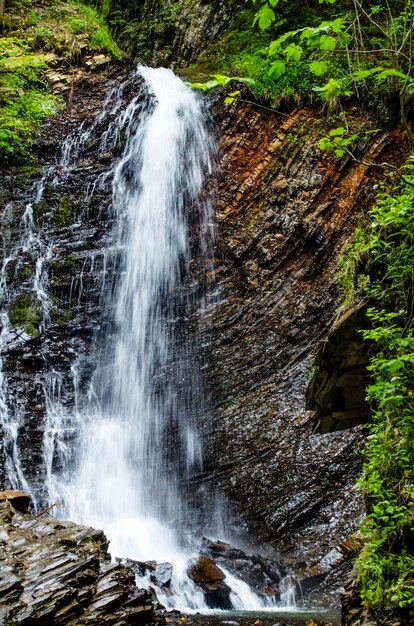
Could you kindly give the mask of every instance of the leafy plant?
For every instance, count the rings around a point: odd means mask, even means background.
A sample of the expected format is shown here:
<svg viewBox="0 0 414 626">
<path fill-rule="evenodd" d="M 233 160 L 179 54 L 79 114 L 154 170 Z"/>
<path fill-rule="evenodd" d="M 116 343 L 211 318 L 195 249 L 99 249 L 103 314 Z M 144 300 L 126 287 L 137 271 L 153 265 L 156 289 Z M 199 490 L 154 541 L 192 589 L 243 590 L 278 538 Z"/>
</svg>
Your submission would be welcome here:
<svg viewBox="0 0 414 626">
<path fill-rule="evenodd" d="M 414 360 L 413 305 L 414 249 L 414 160 L 406 168 L 405 180 L 401 181 L 391 196 L 383 189 L 365 227 L 358 230 L 356 238 L 348 250 L 343 263 L 346 289 L 353 291 L 353 298 L 365 298 L 370 304 L 367 313 L 373 327 L 363 332 L 364 338 L 375 344 L 377 351 L 370 364 L 371 383 L 367 392 L 373 411 L 373 421 L 364 453 L 365 461 L 360 485 L 366 495 L 368 514 L 363 526 L 364 548 L 358 566 L 362 599 L 375 615 L 381 615 L 386 610 L 414 614 Z"/>
<path fill-rule="evenodd" d="M 60 98 L 48 91 L 46 73 L 50 66 L 53 51 L 54 58 L 60 57 L 66 65 L 72 62 L 80 48 L 78 42 L 82 42 L 83 49 L 86 43 L 90 50 L 101 50 L 118 59 L 122 54 L 114 42 L 104 21 L 92 7 L 72 0 L 67 2 L 60 0 L 48 3 L 33 3 L 28 0 L 10 0 L 0 39 L 0 162 L 4 163 L 29 157 L 34 138 L 44 118 L 55 114 L 63 102 Z"/>
</svg>

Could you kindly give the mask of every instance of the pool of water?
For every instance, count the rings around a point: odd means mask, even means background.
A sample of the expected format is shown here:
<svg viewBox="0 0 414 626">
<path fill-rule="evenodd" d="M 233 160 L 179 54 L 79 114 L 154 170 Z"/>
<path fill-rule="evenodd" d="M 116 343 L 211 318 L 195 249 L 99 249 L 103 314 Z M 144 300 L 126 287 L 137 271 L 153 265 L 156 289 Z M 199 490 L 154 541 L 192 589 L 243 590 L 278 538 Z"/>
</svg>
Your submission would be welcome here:
<svg viewBox="0 0 414 626">
<path fill-rule="evenodd" d="M 340 611 L 331 610 L 307 610 L 293 609 L 289 611 L 284 610 L 278 611 L 240 611 L 212 612 L 208 614 L 196 614 L 183 616 L 177 621 L 181 624 L 185 624 L 189 626 L 341 626 L 341 620 Z"/>
</svg>

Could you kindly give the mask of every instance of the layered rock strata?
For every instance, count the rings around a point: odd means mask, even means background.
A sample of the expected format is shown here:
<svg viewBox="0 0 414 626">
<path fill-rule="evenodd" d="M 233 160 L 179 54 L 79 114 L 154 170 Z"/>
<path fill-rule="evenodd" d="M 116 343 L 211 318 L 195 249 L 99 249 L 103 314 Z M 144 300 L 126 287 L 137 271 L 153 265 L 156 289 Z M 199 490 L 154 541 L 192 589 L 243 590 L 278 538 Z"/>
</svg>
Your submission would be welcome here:
<svg viewBox="0 0 414 626">
<path fill-rule="evenodd" d="M 220 148 L 214 183 L 217 239 L 215 257 L 209 260 L 211 288 L 204 320 L 205 373 L 212 412 L 198 417 L 205 435 L 204 474 L 195 476 L 189 486 L 199 500 L 207 493 L 224 494 L 219 506 L 232 502 L 229 519 L 236 533 L 246 533 L 276 556 L 282 553 L 286 568 L 295 562 L 302 571 L 319 564 L 326 574 L 334 550 L 346 540 L 363 511 L 362 499 L 354 487 L 360 466 L 355 444 L 360 439 L 360 429 L 313 435 L 313 417 L 305 408 L 305 392 L 317 347 L 338 312 L 338 256 L 353 233 L 359 217 L 368 210 L 383 169 L 365 165 L 372 160 L 401 164 L 408 149 L 401 131 L 379 133 L 370 144 L 356 149 L 364 164 L 321 153 L 318 147 L 320 113 L 305 108 L 283 117 L 242 102 L 228 107 L 217 101 L 211 105 L 215 131 Z M 20 257 L 7 265 L 7 304 L 14 312 L 10 333 L 3 347 L 3 369 L 7 382 L 8 411 L 18 419 L 3 429 L 1 482 L 10 487 L 12 461 L 19 460 L 20 477 L 28 477 L 41 506 L 48 504 L 44 488 L 44 438 L 46 409 L 57 399 L 70 411 L 75 404 L 74 390 L 85 394 L 94 367 L 89 350 L 97 329 L 109 319 L 100 299 L 103 281 L 113 279 L 119 266 L 119 251 L 113 249 L 110 185 L 106 177 L 115 154 L 100 151 L 98 136 L 108 127 L 110 116 L 99 123 L 74 162 L 58 171 L 52 185 L 49 180 L 38 203 L 34 187 L 42 176 L 39 167 L 10 168 L 1 172 L 0 207 L 3 218 L 3 252 L 6 259 L 22 234 L 22 218 L 28 203 L 33 203 L 34 233 L 44 253 L 44 288 L 52 304 L 47 322 L 32 295 L 39 249 L 25 247 Z M 109 87 L 120 85 L 119 76 L 90 76 L 74 88 L 69 109 L 45 126 L 38 147 L 39 166 L 54 167 L 63 137 L 83 124 L 87 130 L 102 108 Z M 139 80 L 129 80 L 123 92 L 126 102 L 140 90 Z M 369 127 L 371 121 L 356 111 L 352 112 L 359 125 Z M 79 379 L 73 379 L 72 371 L 79 361 L 83 361 Z M 55 472 L 60 466 L 56 456 L 50 462 Z"/>
<path fill-rule="evenodd" d="M 278 115 L 245 103 L 238 103 L 229 108 L 224 116 L 220 107 L 217 122 L 220 138 L 220 171 L 217 189 L 218 252 L 216 261 L 215 276 L 219 297 L 208 318 L 213 330 L 209 377 L 214 413 L 215 435 L 210 455 L 215 461 L 207 478 L 235 502 L 241 525 L 254 536 L 277 545 L 288 560 L 292 555 L 319 560 L 344 541 L 356 525 L 363 511 L 363 502 L 355 487 L 360 465 L 356 444 L 360 438 L 360 428 L 323 435 L 313 434 L 314 424 L 312 414 L 305 410 L 305 394 L 316 352 L 337 314 L 339 297 L 338 276 L 339 256 L 352 235 L 360 217 L 370 209 L 378 180 L 385 175 L 384 169 L 366 164 L 387 161 L 396 164 L 402 163 L 408 150 L 401 130 L 379 133 L 372 142 L 354 150 L 363 163 L 346 157 L 340 160 L 319 150 L 320 118 L 315 111 L 304 109 Z M 356 125 L 369 127 L 371 121 L 360 112 L 354 111 Z"/>
<path fill-rule="evenodd" d="M 23 503 L 8 492 L 8 497 L 0 498 L 0 623 L 10 625 L 41 626 L 47 623 L 55 626 L 75 623 L 79 626 L 109 625 L 126 626 L 130 624 L 151 624 L 163 621 L 161 614 L 157 613 L 149 591 L 136 588 L 134 573 L 128 568 L 111 562 L 108 552 L 108 541 L 102 531 L 68 522 L 55 520 L 46 514 L 37 518 L 26 512 L 28 497 Z"/>
</svg>

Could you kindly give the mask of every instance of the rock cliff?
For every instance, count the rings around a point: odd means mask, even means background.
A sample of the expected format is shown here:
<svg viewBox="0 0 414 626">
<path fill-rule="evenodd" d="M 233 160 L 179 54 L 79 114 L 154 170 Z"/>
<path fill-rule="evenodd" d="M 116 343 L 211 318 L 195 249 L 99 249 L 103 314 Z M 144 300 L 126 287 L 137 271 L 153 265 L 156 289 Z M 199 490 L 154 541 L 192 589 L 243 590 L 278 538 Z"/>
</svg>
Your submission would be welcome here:
<svg viewBox="0 0 414 626">
<path fill-rule="evenodd" d="M 227 493 L 237 505 L 238 518 L 253 536 L 276 543 L 285 554 L 305 554 L 307 549 L 319 558 L 330 551 L 354 529 L 363 509 L 362 499 L 354 487 L 360 464 L 356 445 L 361 435 L 360 428 L 322 435 L 314 434 L 313 414 L 305 410 L 305 390 L 309 382 L 316 352 L 339 311 L 338 257 L 352 234 L 360 216 L 369 209 L 377 182 L 384 174 L 383 170 L 344 158 L 339 160 L 318 151 L 318 114 L 311 110 L 294 110 L 291 115 L 277 115 L 245 103 L 239 103 L 218 114 L 216 122 L 220 139 L 220 161 L 217 191 L 218 257 L 215 275 L 220 295 L 217 306 L 211 313 L 213 336 L 209 376 L 214 412 L 215 431 L 209 480 Z M 361 160 L 368 163 L 387 160 L 397 164 L 402 162 L 407 149 L 402 132 L 398 130 L 377 135 L 370 144 L 360 147 Z M 360 112 L 355 112 L 359 124 L 369 127 L 370 121 Z"/>
<path fill-rule="evenodd" d="M 108 541 L 102 531 L 64 521 L 58 521 L 46 515 L 36 518 L 26 511 L 30 500 L 13 492 L 0 492 L 0 530 L 1 536 L 0 559 L 1 578 L 0 587 L 0 623 L 10 625 L 21 624 L 33 626 L 45 624 L 64 625 L 75 623 L 80 626 L 85 625 L 115 624 L 125 626 L 129 624 L 147 624 L 164 621 L 161 614 L 157 615 L 150 592 L 136 587 L 134 574 L 129 568 L 111 562 L 108 552 Z"/>
<path fill-rule="evenodd" d="M 207 389 L 214 421 L 205 438 L 205 474 L 193 477 L 192 487 L 199 500 L 206 487 L 212 494 L 223 494 L 222 506 L 229 502 L 229 518 L 234 531 L 281 554 L 288 566 L 299 559 L 301 570 L 315 566 L 315 581 L 320 581 L 342 557 L 335 550 L 355 528 L 364 506 L 355 486 L 360 458 L 355 446 L 361 435 L 361 429 L 314 435 L 313 415 L 305 410 L 305 392 L 317 348 L 336 316 L 338 305 L 338 255 L 352 234 L 360 215 L 371 206 L 375 183 L 384 175 L 381 169 L 323 154 L 317 148 L 319 113 L 309 109 L 296 110 L 284 117 L 241 102 L 228 108 L 216 100 L 210 106 L 219 149 L 214 180 L 217 239 L 211 279 L 214 291 L 204 318 L 204 330 L 212 340 L 205 344 Z M 84 123 L 83 131 L 96 123 L 95 131 L 78 147 L 73 161 L 43 180 L 38 167 L 3 169 L 0 186 L 6 304 L 10 310 L 12 326 L 3 340 L 3 370 L 6 376 L 8 405 L 3 428 L 1 483 L 7 487 L 26 482 L 34 491 L 39 505 L 47 504 L 43 478 L 49 468 L 58 469 L 55 456 L 45 465 L 45 428 L 53 438 L 53 424 L 45 422 L 46 406 L 51 416 L 57 401 L 73 408 L 77 393 L 85 394 L 93 368 L 89 353 L 94 330 L 108 319 L 99 298 L 103 280 L 117 272 L 118 255 L 111 247 L 110 191 L 105 176 L 114 154 L 101 152 L 96 136 L 107 128 L 120 76 L 107 74 L 84 77 L 74 88 L 67 111 L 45 125 L 37 150 L 39 167 L 54 168 L 63 137 Z M 370 144 L 359 148 L 365 162 L 386 160 L 397 165 L 403 161 L 407 146 L 399 129 L 378 135 Z M 42 276 L 41 288 L 53 305 L 46 311 L 33 296 L 34 280 Z M 27 204 L 32 204 L 33 220 L 31 245 L 23 242 Z M 122 91 L 124 103 L 140 90 L 139 80 L 128 80 Z M 368 127 L 370 122 L 361 112 L 353 112 L 359 123 Z M 72 374 L 79 358 L 84 363 L 78 379 Z M 104 100 L 111 85 L 115 89 L 111 100 Z M 104 105 L 108 114 L 101 119 L 97 114 Z M 39 184 L 44 185 L 40 200 L 36 200 Z"/>
</svg>

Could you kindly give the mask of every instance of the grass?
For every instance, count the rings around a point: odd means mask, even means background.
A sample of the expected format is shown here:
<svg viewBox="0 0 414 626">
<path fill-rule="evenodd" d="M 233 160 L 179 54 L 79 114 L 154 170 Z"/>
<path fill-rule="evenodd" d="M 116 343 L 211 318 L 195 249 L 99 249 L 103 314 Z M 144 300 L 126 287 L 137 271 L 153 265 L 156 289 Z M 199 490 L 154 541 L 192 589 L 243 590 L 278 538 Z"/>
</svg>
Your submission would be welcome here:
<svg viewBox="0 0 414 626">
<path fill-rule="evenodd" d="M 63 106 L 63 100 L 49 91 L 46 73 L 49 68 L 58 66 L 66 71 L 86 54 L 98 52 L 106 53 L 115 59 L 120 59 L 122 54 L 113 39 L 102 17 L 91 7 L 73 0 L 66 2 L 58 0 L 49 3 L 33 2 L 26 0 L 10 0 L 7 4 L 6 14 L 0 18 L 0 163 L 8 163 L 28 159 L 37 133 L 42 122 L 47 117 L 53 115 Z"/>
</svg>

